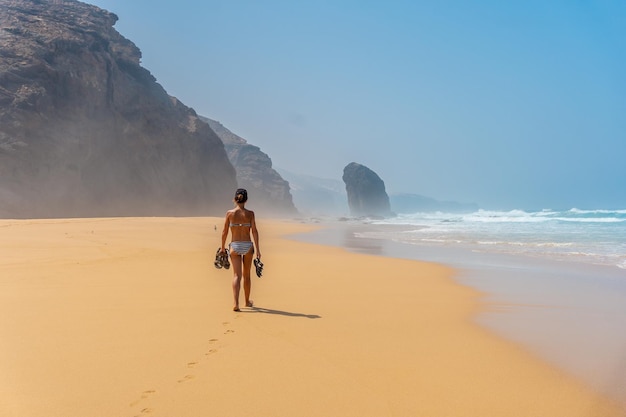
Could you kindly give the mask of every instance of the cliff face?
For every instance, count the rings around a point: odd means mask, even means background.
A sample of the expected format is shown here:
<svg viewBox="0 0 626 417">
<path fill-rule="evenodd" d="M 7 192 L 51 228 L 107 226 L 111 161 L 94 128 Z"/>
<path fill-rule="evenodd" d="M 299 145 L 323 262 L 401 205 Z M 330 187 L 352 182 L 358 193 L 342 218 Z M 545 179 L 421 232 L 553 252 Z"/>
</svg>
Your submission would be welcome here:
<svg viewBox="0 0 626 417">
<path fill-rule="evenodd" d="M 352 215 L 361 216 L 390 216 L 391 214 L 389 198 L 386 192 L 384 183 L 380 177 L 373 171 L 367 167 L 357 163 L 353 162 L 344 167 L 343 180 L 346 185 L 346 189 L 350 211 Z"/>
<path fill-rule="evenodd" d="M 202 118 L 213 129 L 223 142 L 230 161 L 235 168 L 238 185 L 249 190 L 250 207 L 262 211 L 264 216 L 281 216 L 298 214 L 294 205 L 288 182 L 284 180 L 278 172 L 272 168 L 272 162 L 268 155 L 262 152 L 259 147 L 250 144 L 244 139 L 235 134 L 216 121 L 206 118 Z"/>
<path fill-rule="evenodd" d="M 237 186 L 234 169 L 219 138 L 192 110 L 168 95 L 149 72 L 140 65 L 141 53 L 136 46 L 112 28 L 118 16 L 93 6 L 71 0 L 0 0 L 0 217 L 43 217 L 222 214 L 232 203 L 232 195 Z"/>
</svg>

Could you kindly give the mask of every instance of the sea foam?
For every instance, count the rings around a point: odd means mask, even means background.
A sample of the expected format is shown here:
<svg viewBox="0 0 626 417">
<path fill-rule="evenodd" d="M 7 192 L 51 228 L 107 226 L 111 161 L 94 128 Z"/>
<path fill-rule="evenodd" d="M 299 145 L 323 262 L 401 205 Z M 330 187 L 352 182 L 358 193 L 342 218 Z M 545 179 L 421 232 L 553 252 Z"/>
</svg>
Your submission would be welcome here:
<svg viewBox="0 0 626 417">
<path fill-rule="evenodd" d="M 374 225 L 393 225 L 406 227 L 371 229 L 361 234 L 362 237 L 389 239 L 396 241 L 418 245 L 462 246 L 475 252 L 490 252 L 530 256 L 562 261 L 569 261 L 600 265 L 606 265 L 626 269 L 626 210 L 586 210 L 574 208 L 563 211 L 548 209 L 537 211 L 514 210 L 506 211 L 482 210 L 465 214 L 439 212 L 402 214 L 392 218 L 373 222 Z"/>
</svg>

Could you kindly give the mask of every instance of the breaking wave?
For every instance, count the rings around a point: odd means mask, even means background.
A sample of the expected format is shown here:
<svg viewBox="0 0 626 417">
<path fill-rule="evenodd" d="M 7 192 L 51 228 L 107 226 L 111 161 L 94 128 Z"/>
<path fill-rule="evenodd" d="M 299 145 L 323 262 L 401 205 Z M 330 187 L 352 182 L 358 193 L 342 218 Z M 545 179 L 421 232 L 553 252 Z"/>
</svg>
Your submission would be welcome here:
<svg viewBox="0 0 626 417">
<path fill-rule="evenodd" d="M 574 208 L 564 211 L 546 209 L 538 211 L 513 210 L 507 211 L 479 210 L 472 213 L 445 213 L 441 212 L 402 214 L 396 217 L 375 222 L 373 224 L 406 226 L 391 230 L 384 228 L 364 233 L 363 237 L 391 239 L 402 242 L 423 245 L 463 246 L 478 251 L 527 255 L 565 261 L 570 261 L 613 266 L 626 270 L 626 210 L 585 210 Z"/>
</svg>

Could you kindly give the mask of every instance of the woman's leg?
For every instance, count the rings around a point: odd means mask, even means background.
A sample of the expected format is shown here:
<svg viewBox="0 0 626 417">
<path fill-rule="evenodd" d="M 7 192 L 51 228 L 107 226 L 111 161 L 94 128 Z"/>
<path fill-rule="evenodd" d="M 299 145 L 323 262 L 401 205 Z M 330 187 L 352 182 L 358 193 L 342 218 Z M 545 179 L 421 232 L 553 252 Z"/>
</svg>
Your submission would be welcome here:
<svg viewBox="0 0 626 417">
<path fill-rule="evenodd" d="M 231 251 L 230 256 L 231 260 L 231 264 L 233 268 L 233 280 L 232 284 L 234 300 L 234 304 L 233 311 L 239 311 L 239 297 L 241 285 L 243 261 L 244 257 L 243 257 L 235 252 Z"/>
<path fill-rule="evenodd" d="M 251 272 L 251 268 L 253 261 L 254 255 L 254 251 L 250 250 L 247 254 L 243 256 L 243 271 L 244 291 L 246 306 L 251 307 L 253 306 L 253 302 L 250 298 L 251 290 L 251 278 L 250 280 Z"/>
</svg>

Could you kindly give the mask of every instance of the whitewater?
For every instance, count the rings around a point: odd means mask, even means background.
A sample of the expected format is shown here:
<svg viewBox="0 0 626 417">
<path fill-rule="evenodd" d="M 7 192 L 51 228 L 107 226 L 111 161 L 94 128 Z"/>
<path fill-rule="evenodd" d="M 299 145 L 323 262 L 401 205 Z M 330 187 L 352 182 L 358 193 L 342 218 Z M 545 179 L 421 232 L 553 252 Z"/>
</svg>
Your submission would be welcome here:
<svg viewBox="0 0 626 417">
<path fill-rule="evenodd" d="M 317 231 L 296 237 L 308 242 L 339 246 L 358 253 L 441 263 L 456 268 L 455 279 L 462 284 L 478 289 L 488 307 L 474 318 L 478 323 L 526 347 L 530 351 L 626 406 L 626 228 L 626 210 L 585 210 L 574 208 L 566 210 L 512 210 L 508 211 L 480 210 L 470 213 L 444 213 L 440 212 L 401 214 L 385 219 L 346 218 L 329 222 Z M 381 276 L 381 285 L 392 285 L 394 276 Z"/>
<path fill-rule="evenodd" d="M 492 253 L 516 255 L 560 261 L 609 266 L 626 269 L 626 210 L 583 210 L 574 208 L 566 211 L 547 210 L 535 211 L 514 210 L 506 211 L 479 210 L 472 213 L 424 213 L 402 214 L 392 218 L 372 222 L 373 225 L 391 225 L 398 226 L 392 228 L 380 227 L 357 233 L 358 237 L 377 239 L 386 239 L 404 243 L 431 247 L 435 246 L 463 248 L 478 253 Z"/>
</svg>

